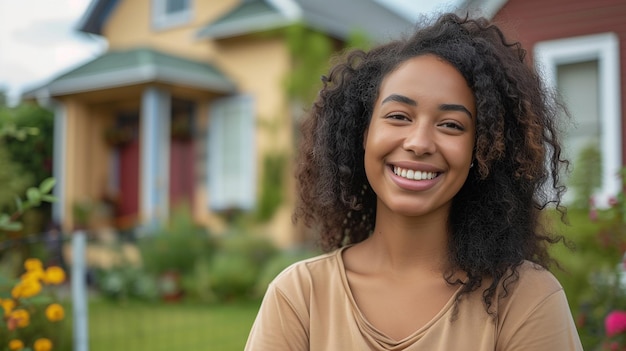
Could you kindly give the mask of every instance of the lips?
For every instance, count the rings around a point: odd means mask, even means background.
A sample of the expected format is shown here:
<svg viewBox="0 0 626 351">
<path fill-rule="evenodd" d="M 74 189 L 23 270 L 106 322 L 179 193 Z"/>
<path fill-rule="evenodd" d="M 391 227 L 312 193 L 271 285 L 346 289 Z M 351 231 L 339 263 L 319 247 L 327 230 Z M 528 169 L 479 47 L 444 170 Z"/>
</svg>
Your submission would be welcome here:
<svg viewBox="0 0 626 351">
<path fill-rule="evenodd" d="M 434 187 L 442 180 L 441 176 L 444 172 L 430 165 L 420 165 L 412 163 L 411 164 L 404 162 L 406 163 L 388 164 L 388 170 L 392 180 L 396 185 L 402 189 L 410 191 L 425 191 Z"/>
</svg>

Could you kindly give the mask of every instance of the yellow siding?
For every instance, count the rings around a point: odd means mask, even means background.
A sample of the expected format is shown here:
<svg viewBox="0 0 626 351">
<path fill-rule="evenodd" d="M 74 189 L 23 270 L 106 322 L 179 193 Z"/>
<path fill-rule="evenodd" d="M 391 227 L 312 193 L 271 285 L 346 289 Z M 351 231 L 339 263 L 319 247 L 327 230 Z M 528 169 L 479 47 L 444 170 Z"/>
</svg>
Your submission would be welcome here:
<svg viewBox="0 0 626 351">
<path fill-rule="evenodd" d="M 66 108 L 67 127 L 66 132 L 66 151 L 65 206 L 64 210 L 66 214 L 64 228 L 72 228 L 76 225 L 74 215 L 74 206 L 80 204 L 92 204 L 101 199 L 108 174 L 109 154 L 104 143 L 102 135 L 104 119 L 96 117 L 98 113 L 76 99 L 69 98 L 64 100 Z"/>
<path fill-rule="evenodd" d="M 196 38 L 196 33 L 213 20 L 228 12 L 237 4 L 240 0 L 226 0 L 214 1 L 196 0 L 192 2 L 193 15 L 191 21 L 186 25 L 160 30 L 152 28 L 151 13 L 152 0 L 133 0 L 131 1 L 120 1 L 103 29 L 103 33 L 109 43 L 110 50 L 124 49 L 147 46 L 183 56 L 198 59 L 206 59 L 211 57 L 215 50 L 213 45 L 207 45 L 206 39 L 200 40 Z"/>
</svg>

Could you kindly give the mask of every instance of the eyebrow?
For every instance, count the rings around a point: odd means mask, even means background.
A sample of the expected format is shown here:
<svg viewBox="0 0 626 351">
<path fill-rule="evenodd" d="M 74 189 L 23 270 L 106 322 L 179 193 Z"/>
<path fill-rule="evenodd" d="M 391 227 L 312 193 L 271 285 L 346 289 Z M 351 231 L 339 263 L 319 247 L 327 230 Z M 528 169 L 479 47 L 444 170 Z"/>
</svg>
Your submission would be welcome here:
<svg viewBox="0 0 626 351">
<path fill-rule="evenodd" d="M 385 103 L 393 101 L 405 104 L 412 106 L 417 106 L 417 102 L 414 100 L 408 97 L 401 95 L 395 94 L 391 94 L 382 101 L 381 104 L 385 104 Z"/>
<path fill-rule="evenodd" d="M 445 111 L 454 111 L 463 112 L 468 115 L 469 119 L 473 119 L 473 117 L 471 113 L 465 106 L 457 104 L 441 104 L 439 107 L 440 110 Z"/>
<path fill-rule="evenodd" d="M 392 94 L 382 100 L 381 105 L 390 102 L 396 102 L 412 106 L 416 106 L 418 105 L 417 101 L 405 96 L 397 94 Z M 455 111 L 462 112 L 468 115 L 469 119 L 474 119 L 471 113 L 465 106 L 458 104 L 441 104 L 438 108 L 442 111 Z"/>
</svg>

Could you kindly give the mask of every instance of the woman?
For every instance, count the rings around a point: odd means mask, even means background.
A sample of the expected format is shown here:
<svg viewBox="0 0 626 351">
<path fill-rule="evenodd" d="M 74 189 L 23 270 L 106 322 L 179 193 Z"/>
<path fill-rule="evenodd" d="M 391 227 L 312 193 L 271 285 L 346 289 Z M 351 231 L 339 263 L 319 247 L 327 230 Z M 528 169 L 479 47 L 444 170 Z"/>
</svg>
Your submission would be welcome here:
<svg viewBox="0 0 626 351">
<path fill-rule="evenodd" d="M 332 69 L 303 127 L 303 140 L 297 174 L 301 199 L 296 216 L 319 231 L 327 254 L 297 263 L 286 269 L 270 284 L 245 348 L 251 350 L 582 350 L 563 289 L 546 268 L 551 261 L 546 247 L 560 240 L 540 226 L 540 211 L 553 201 L 560 210 L 559 167 L 566 162 L 560 159 L 561 149 L 556 133 L 557 105 L 546 92 L 537 74 L 524 61 L 525 52 L 518 43 L 508 44 L 499 28 L 482 19 L 473 20 L 445 14 L 430 26 L 418 29 L 410 38 L 383 45 L 366 52 L 354 51 Z"/>
</svg>

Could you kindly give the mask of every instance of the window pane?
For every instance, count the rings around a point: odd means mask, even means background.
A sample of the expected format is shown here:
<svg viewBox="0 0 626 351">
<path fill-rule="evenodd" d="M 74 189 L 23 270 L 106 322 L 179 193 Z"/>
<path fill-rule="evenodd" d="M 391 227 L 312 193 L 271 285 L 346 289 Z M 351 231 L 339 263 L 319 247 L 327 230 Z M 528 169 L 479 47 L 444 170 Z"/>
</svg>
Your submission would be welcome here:
<svg viewBox="0 0 626 351">
<path fill-rule="evenodd" d="M 209 131 L 207 172 L 209 184 L 209 191 L 210 207 L 215 210 L 240 209 L 250 209 L 254 206 L 256 177 L 255 171 L 256 157 L 254 150 L 254 111 L 252 98 L 248 96 L 236 96 L 221 99 L 214 102 L 211 109 Z"/>
<path fill-rule="evenodd" d="M 189 5 L 189 0 L 166 0 L 165 13 L 167 14 L 171 14 L 179 12 L 182 12 L 188 9 Z"/>
</svg>

